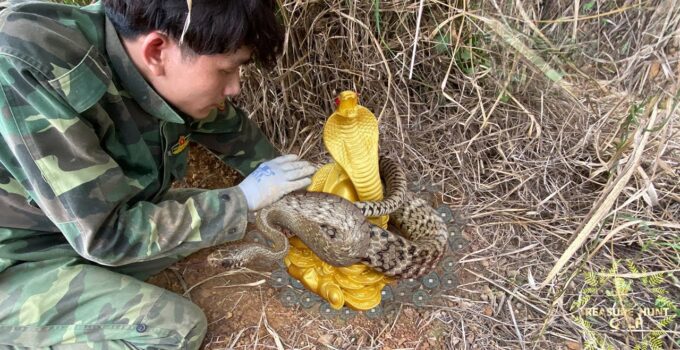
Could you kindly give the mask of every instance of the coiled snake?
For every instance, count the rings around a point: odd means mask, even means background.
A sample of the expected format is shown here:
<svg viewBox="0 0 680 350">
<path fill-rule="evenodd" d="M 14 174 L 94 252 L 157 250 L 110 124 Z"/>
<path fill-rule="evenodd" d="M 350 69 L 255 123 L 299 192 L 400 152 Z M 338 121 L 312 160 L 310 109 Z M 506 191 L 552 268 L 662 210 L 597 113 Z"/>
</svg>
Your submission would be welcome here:
<svg viewBox="0 0 680 350">
<path fill-rule="evenodd" d="M 445 252 L 448 232 L 445 224 L 436 211 L 424 201 L 406 190 L 406 178 L 402 169 L 391 159 L 380 157 L 380 172 L 386 184 L 386 198 L 377 202 L 350 202 L 335 195 L 318 192 L 298 192 L 289 194 L 270 206 L 262 209 L 256 219 L 256 226 L 277 250 L 255 243 L 239 243 L 226 249 L 216 250 L 208 256 L 209 264 L 232 268 L 242 266 L 255 259 L 275 262 L 284 258 L 288 252 L 289 244 L 285 235 L 276 225 L 295 234 L 316 254 L 324 261 L 335 266 L 347 266 L 357 263 L 363 263 L 388 276 L 399 278 L 416 278 L 430 271 Z M 370 223 L 366 218 L 390 214 L 390 223 L 400 230 L 397 234 Z"/>
</svg>

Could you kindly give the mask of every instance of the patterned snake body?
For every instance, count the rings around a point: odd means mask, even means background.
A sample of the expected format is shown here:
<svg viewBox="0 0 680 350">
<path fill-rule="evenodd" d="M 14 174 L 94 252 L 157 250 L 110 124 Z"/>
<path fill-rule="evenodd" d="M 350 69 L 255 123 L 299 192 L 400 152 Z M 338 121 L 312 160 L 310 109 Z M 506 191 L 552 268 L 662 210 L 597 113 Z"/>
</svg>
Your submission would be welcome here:
<svg viewBox="0 0 680 350">
<path fill-rule="evenodd" d="M 227 267 L 239 267 L 255 259 L 264 259 L 273 262 L 283 259 L 289 251 L 288 239 L 277 226 L 295 234 L 316 254 L 324 261 L 335 266 L 347 266 L 358 263 L 363 263 L 388 276 L 399 278 L 416 278 L 430 271 L 444 254 L 448 234 L 446 226 L 436 211 L 423 200 L 406 191 L 406 179 L 402 170 L 392 161 L 386 158 L 380 158 L 380 171 L 385 180 L 387 196 L 381 201 L 352 203 L 336 195 L 318 192 L 298 192 L 287 195 L 272 205 L 261 210 L 256 220 L 257 227 L 273 245 L 276 251 L 255 243 L 241 243 L 234 247 L 213 252 L 208 259 L 212 264 Z M 397 234 L 370 223 L 366 218 L 390 214 L 390 223 L 400 230 Z"/>
</svg>

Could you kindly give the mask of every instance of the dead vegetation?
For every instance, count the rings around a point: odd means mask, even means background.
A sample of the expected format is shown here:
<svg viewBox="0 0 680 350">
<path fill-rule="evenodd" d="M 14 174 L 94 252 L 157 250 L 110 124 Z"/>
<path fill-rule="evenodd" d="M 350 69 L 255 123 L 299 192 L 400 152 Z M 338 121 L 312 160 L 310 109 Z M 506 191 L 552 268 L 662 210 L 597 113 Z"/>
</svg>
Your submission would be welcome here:
<svg viewBox="0 0 680 350">
<path fill-rule="evenodd" d="M 348 88 L 360 92 L 362 103 L 380 119 L 381 151 L 402 162 L 414 181 L 433 184 L 445 203 L 464 218 L 466 239 L 472 241 L 458 261 L 463 283 L 438 302 L 418 308 L 399 305 L 394 318 L 325 319 L 317 313 L 283 307 L 272 290 L 263 285 L 269 274 L 247 273 L 240 279 L 193 265 L 202 263 L 201 253 L 176 267 L 174 280 L 169 273 L 158 277 L 154 282 L 184 292 L 205 309 L 211 323 L 205 346 L 209 348 L 332 348 L 579 349 L 584 348 L 643 349 L 678 348 L 680 308 L 680 120 L 677 106 L 680 99 L 680 3 L 674 0 L 486 1 L 316 1 L 279 0 L 287 45 L 277 69 L 272 74 L 253 67 L 245 72 L 243 92 L 239 104 L 248 109 L 279 148 L 320 163 L 330 161 L 322 148 L 321 131 L 337 93 Z M 193 170 L 184 186 L 213 187 L 229 185 L 235 178 L 203 155 L 192 153 Z M 599 315 L 600 308 L 625 310 L 662 309 L 670 311 L 666 316 L 643 315 L 638 326 L 634 317 Z M 211 276 L 211 284 L 196 276 Z"/>
<path fill-rule="evenodd" d="M 680 291 L 678 277 L 680 246 L 680 129 L 677 109 L 680 74 L 680 4 L 674 1 L 387 1 L 355 2 L 330 0 L 322 1 L 281 1 L 287 44 L 280 63 L 273 75 L 255 69 L 247 70 L 240 104 L 249 109 L 278 147 L 318 162 L 328 162 L 320 137 L 324 119 L 332 112 L 335 94 L 348 88 L 360 92 L 362 103 L 380 119 L 381 151 L 401 161 L 414 180 L 431 182 L 447 203 L 464 217 L 472 243 L 458 265 L 476 278 L 451 293 L 452 304 L 435 306 L 415 325 L 419 328 L 435 319 L 445 327 L 436 343 L 443 348 L 631 348 L 678 347 L 678 324 L 674 319 L 662 324 L 662 318 L 645 317 L 642 327 L 611 328 L 611 317 L 586 316 L 584 311 L 596 307 L 622 308 L 665 307 L 676 316 Z M 304 347 L 298 336 L 279 334 L 284 347 Z M 396 346 L 375 333 L 373 347 Z M 420 348 L 422 341 L 396 345 L 405 348 Z M 327 334 L 351 332 L 346 329 L 326 329 Z M 677 302 L 664 305 L 659 295 Z"/>
</svg>

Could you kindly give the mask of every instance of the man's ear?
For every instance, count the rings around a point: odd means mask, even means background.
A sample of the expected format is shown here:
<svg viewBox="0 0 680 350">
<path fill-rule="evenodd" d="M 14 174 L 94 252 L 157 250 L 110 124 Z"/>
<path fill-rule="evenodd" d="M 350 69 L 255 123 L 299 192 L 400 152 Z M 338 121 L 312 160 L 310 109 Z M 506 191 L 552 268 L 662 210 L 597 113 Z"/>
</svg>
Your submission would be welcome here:
<svg viewBox="0 0 680 350">
<path fill-rule="evenodd" d="M 141 49 L 141 57 L 149 73 L 154 76 L 161 76 L 165 75 L 169 58 L 175 44 L 167 35 L 159 32 L 151 32 L 143 37 Z"/>
</svg>

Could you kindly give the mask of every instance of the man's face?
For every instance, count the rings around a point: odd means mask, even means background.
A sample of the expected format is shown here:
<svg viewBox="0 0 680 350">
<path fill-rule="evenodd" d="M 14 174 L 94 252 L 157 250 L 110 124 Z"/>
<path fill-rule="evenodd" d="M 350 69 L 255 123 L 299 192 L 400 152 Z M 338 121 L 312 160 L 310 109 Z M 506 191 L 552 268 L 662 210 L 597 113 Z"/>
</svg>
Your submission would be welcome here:
<svg viewBox="0 0 680 350">
<path fill-rule="evenodd" d="M 223 104 L 226 98 L 238 95 L 240 91 L 240 68 L 251 61 L 252 50 L 246 47 L 242 47 L 236 51 L 228 54 L 204 55 L 197 55 L 191 56 L 183 55 L 179 47 L 165 52 L 165 57 L 164 77 L 153 80 L 153 85 L 157 92 L 167 101 L 175 107 L 195 119 L 201 119 L 207 117 L 212 110 Z"/>
</svg>

